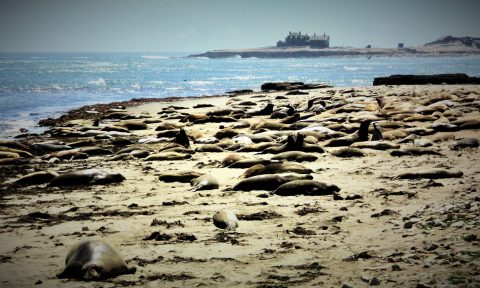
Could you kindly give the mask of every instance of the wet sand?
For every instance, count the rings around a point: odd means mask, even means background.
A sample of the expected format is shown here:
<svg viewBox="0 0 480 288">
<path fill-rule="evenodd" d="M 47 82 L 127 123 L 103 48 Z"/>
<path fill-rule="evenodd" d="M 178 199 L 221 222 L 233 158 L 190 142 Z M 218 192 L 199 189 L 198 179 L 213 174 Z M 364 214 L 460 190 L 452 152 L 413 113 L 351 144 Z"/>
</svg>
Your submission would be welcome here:
<svg viewBox="0 0 480 288">
<path fill-rule="evenodd" d="M 480 138 L 479 125 L 462 125 L 461 119 L 479 120 L 480 85 L 430 85 L 426 86 L 389 86 L 312 89 L 305 95 L 287 95 L 286 91 L 254 93 L 187 100 L 170 103 L 150 103 L 126 108 L 126 114 L 141 116 L 129 121 L 150 121 L 145 130 L 129 130 L 127 137 L 136 143 L 125 146 L 115 145 L 108 137 L 58 136 L 59 126 L 69 126 L 68 131 L 89 131 L 83 128 L 92 125 L 92 119 L 59 124 L 50 131 L 57 131 L 57 136 L 44 135 L 20 140 L 26 145 L 54 139 L 69 143 L 88 138 L 110 152 L 75 160 L 62 159 L 56 163 L 49 163 L 45 152 L 29 148 L 35 156 L 25 164 L 1 165 L 0 282 L 2 287 L 188 287 L 314 287 L 362 287 L 378 284 L 382 287 L 476 287 L 480 281 L 480 196 L 479 192 L 480 156 L 478 148 L 451 149 L 456 140 L 468 137 Z M 389 150 L 362 149 L 364 157 L 337 157 L 330 154 L 341 147 L 325 147 L 330 139 L 320 138 L 316 144 L 324 147 L 326 153 L 308 153 L 318 157 L 317 161 L 300 163 L 311 169 L 314 180 L 336 185 L 341 189 L 338 195 L 314 196 L 277 196 L 264 190 L 248 191 L 232 191 L 228 189 L 238 183 L 246 169 L 219 167 L 225 156 L 235 153 L 245 158 L 270 158 L 275 155 L 228 151 L 234 141 L 228 138 L 222 139 L 224 152 L 195 152 L 190 159 L 170 161 L 146 161 L 142 158 L 108 161 L 120 148 L 133 147 L 156 152 L 170 142 L 147 144 L 137 141 L 147 137 L 157 138 L 157 121 L 179 124 L 180 113 L 200 114 L 227 107 L 239 107 L 243 110 L 260 109 L 270 102 L 276 107 L 287 104 L 298 105 L 298 111 L 312 98 L 323 100 L 327 110 L 307 118 L 308 126 L 323 125 L 338 131 L 355 134 L 361 120 L 372 119 L 381 125 L 384 138 L 404 148 L 416 146 L 407 137 L 429 140 L 438 155 L 392 156 Z M 123 275 L 100 282 L 58 279 L 54 276 L 63 270 L 65 257 L 69 247 L 81 239 L 104 239 L 114 245 L 129 265 L 137 266 L 136 274 Z M 97 168 L 121 173 L 126 179 L 119 183 L 104 185 L 84 185 L 68 187 L 48 187 L 44 184 L 28 186 L 12 184 L 20 177 L 35 171 L 51 170 L 59 173 L 86 168 Z M 227 122 L 186 125 L 184 129 L 190 137 L 213 136 L 221 125 L 229 127 L 247 120 L 249 127 L 232 129 L 241 133 L 271 135 L 296 134 L 298 129 L 260 132 L 250 129 L 263 120 L 278 122 L 266 116 L 255 116 Z M 217 190 L 193 191 L 189 183 L 161 182 L 158 175 L 191 170 L 214 176 L 221 184 Z M 401 173 L 433 168 L 459 170 L 464 174 L 460 178 L 430 179 L 398 179 Z M 233 211 L 239 219 L 239 227 L 234 231 L 223 231 L 212 224 L 213 215 L 223 208 Z M 454 123 L 457 128 L 447 132 L 431 131 L 431 123 Z M 99 128 L 120 123 L 115 120 L 101 119 Z M 211 104 L 215 107 L 192 108 L 199 104 Z M 244 101 L 251 101 L 254 106 L 238 105 Z M 203 146 L 192 141 L 192 149 Z M 186 107 L 166 110 L 171 105 Z"/>
</svg>

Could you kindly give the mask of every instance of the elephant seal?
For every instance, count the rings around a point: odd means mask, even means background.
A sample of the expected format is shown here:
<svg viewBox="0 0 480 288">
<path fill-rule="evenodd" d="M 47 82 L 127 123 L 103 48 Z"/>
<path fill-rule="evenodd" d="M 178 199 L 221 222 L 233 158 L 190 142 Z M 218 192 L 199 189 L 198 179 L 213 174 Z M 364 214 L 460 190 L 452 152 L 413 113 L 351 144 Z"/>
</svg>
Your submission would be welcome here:
<svg viewBox="0 0 480 288">
<path fill-rule="evenodd" d="M 80 152 L 80 150 L 78 149 L 74 149 L 70 150 L 63 150 L 56 152 L 55 152 L 48 154 L 48 158 L 52 158 L 55 157 L 61 159 L 86 159 L 90 156 L 88 154 L 84 152 Z"/>
<path fill-rule="evenodd" d="M 382 132 L 380 127 L 378 123 L 375 122 L 371 125 L 373 125 L 373 130 L 371 138 L 372 141 L 375 141 L 384 140 Z"/>
<path fill-rule="evenodd" d="M 220 166 L 222 167 L 226 167 L 236 162 L 244 159 L 245 158 L 237 154 L 229 154 L 223 159 Z"/>
<path fill-rule="evenodd" d="M 278 149 L 279 145 L 278 147 L 277 144 L 270 142 L 260 142 L 262 143 L 257 143 L 249 145 L 243 146 L 235 151 L 238 152 L 255 152 L 268 153 L 270 152 L 264 152 L 268 149 L 269 149 L 273 148 Z"/>
<path fill-rule="evenodd" d="M 235 162 L 229 165 L 228 168 L 249 168 L 258 164 L 266 165 L 274 163 L 281 163 L 281 161 L 275 161 L 264 159 L 258 158 L 256 159 L 243 159 Z"/>
<path fill-rule="evenodd" d="M 19 154 L 17 153 L 12 152 L 0 151 L 0 159 L 8 159 L 10 158 L 15 159 L 19 159 L 21 158 Z"/>
<path fill-rule="evenodd" d="M 144 157 L 144 161 L 164 161 L 179 160 L 190 159 L 192 156 L 189 154 L 184 154 L 173 152 L 162 152 L 158 153 L 152 154 L 145 158 Z"/>
<path fill-rule="evenodd" d="M 216 179 L 211 175 L 206 174 L 208 175 L 203 175 L 196 178 L 192 179 L 190 183 L 194 191 L 205 190 L 209 190 L 218 189 L 219 187 L 219 183 L 217 179 Z"/>
<path fill-rule="evenodd" d="M 391 156 L 411 156 L 430 155 L 443 155 L 432 148 L 412 147 L 408 147 L 402 149 L 392 150 L 390 153 Z"/>
<path fill-rule="evenodd" d="M 308 162 L 312 162 L 318 159 L 318 157 L 314 155 L 307 153 L 299 151 L 289 151 L 287 152 L 280 153 L 270 158 L 273 160 L 285 160 L 299 162 L 304 162 L 304 161 Z"/>
<path fill-rule="evenodd" d="M 331 147 L 348 146 L 356 142 L 364 141 L 368 141 L 368 128 L 371 122 L 370 120 L 366 120 L 362 122 L 361 121 L 360 127 L 356 134 L 353 134 L 338 138 L 332 139 L 327 143 L 324 145 L 327 147 Z"/>
<path fill-rule="evenodd" d="M 339 186 L 326 184 L 318 181 L 310 180 L 295 180 L 286 183 L 278 187 L 273 193 L 274 194 L 282 196 L 293 196 L 297 195 L 316 196 L 329 195 L 340 190 Z"/>
<path fill-rule="evenodd" d="M 234 230 L 239 226 L 239 222 L 236 216 L 232 211 L 228 210 L 225 209 L 216 213 L 213 217 L 213 224 L 217 227 L 221 229 L 229 230 Z"/>
<path fill-rule="evenodd" d="M 29 151 L 29 148 L 23 144 L 19 142 L 10 140 L 0 140 L 0 146 L 9 147 L 9 148 L 16 149 L 20 150 Z"/>
<path fill-rule="evenodd" d="M 100 240 L 87 240 L 75 244 L 69 251 L 66 257 L 65 262 L 66 268 L 56 276 L 59 278 L 70 278 L 86 280 L 98 280 L 110 278 L 125 274 L 132 274 L 136 272 L 136 267 L 128 267 L 125 262 L 115 249 L 112 246 L 105 242 Z"/>
<path fill-rule="evenodd" d="M 263 109 L 251 111 L 248 111 L 246 114 L 251 117 L 252 116 L 260 116 L 271 115 L 273 112 L 274 104 L 270 103 L 268 103 Z"/>
<path fill-rule="evenodd" d="M 465 138 L 456 141 L 451 148 L 454 150 L 457 150 L 465 148 L 470 148 L 468 147 L 474 148 L 479 147 L 479 140 L 476 138 Z"/>
<path fill-rule="evenodd" d="M 174 142 L 183 146 L 186 148 L 190 148 L 190 142 L 188 136 L 185 131 L 185 130 L 181 128 L 177 134 L 175 136 L 175 140 Z"/>
<path fill-rule="evenodd" d="M 33 156 L 31 153 L 23 150 L 6 147 L 0 146 L 0 152 L 9 152 L 18 154 L 20 157 L 25 158 L 32 158 Z"/>
<path fill-rule="evenodd" d="M 163 174 L 159 176 L 159 180 L 165 182 L 174 182 L 189 183 L 194 179 L 199 177 L 203 175 L 202 173 L 194 171 L 185 171 L 174 174 Z"/>
<path fill-rule="evenodd" d="M 40 172 L 36 172 L 28 174 L 15 181 L 16 184 L 25 185 L 32 185 L 48 183 L 53 179 L 59 175 L 58 173 L 50 171 L 38 171 Z"/>
<path fill-rule="evenodd" d="M 268 174 L 253 176 L 242 180 L 233 187 L 232 190 L 237 191 L 242 191 L 263 190 L 272 191 L 276 189 L 283 184 L 291 181 L 298 180 L 313 179 L 312 175 L 305 175 L 290 173 L 284 174 Z"/>
<path fill-rule="evenodd" d="M 68 145 L 52 143 L 37 143 L 30 146 L 35 150 L 40 150 L 53 151 L 57 151 L 71 149 L 73 148 L 69 146 Z"/>
<path fill-rule="evenodd" d="M 337 157 L 347 158 L 352 157 L 361 157 L 365 156 L 365 153 L 360 149 L 356 148 L 344 147 L 346 148 L 341 148 L 337 150 L 329 152 L 333 155 Z"/>
<path fill-rule="evenodd" d="M 350 145 L 351 148 L 360 148 L 360 149 L 364 148 L 376 150 L 381 150 L 396 149 L 400 148 L 400 145 L 398 144 L 387 141 L 367 141 L 363 142 L 357 142 Z"/>
<path fill-rule="evenodd" d="M 201 146 L 200 146 L 195 149 L 195 152 L 223 152 L 224 150 L 224 149 L 217 145 L 213 144 L 205 144 Z"/>
<path fill-rule="evenodd" d="M 243 175 L 246 178 L 259 175 L 268 174 L 273 174 L 290 172 L 300 174 L 309 174 L 314 172 L 312 170 L 300 164 L 296 163 L 271 163 L 273 164 L 266 165 L 258 164 L 251 167 L 246 170 Z"/>
<path fill-rule="evenodd" d="M 120 182 L 126 179 L 125 177 L 119 173 L 115 173 L 109 172 L 103 170 L 95 169 L 88 169 L 82 170 L 68 172 L 57 176 L 50 181 L 47 187 L 58 186 L 86 185 L 102 184 L 106 184 Z"/>
<path fill-rule="evenodd" d="M 458 170 L 448 170 L 444 169 L 434 168 L 435 169 L 430 169 L 411 172 L 403 173 L 395 177 L 397 179 L 419 179 L 423 178 L 430 179 L 455 178 L 458 178 L 463 176 L 463 172 Z"/>
</svg>

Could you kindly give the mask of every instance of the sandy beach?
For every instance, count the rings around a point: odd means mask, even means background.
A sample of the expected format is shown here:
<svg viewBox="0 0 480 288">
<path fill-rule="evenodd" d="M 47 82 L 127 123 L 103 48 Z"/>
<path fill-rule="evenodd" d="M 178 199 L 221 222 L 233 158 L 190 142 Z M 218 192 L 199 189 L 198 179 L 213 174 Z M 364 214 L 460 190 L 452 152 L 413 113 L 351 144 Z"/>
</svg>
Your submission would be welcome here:
<svg viewBox="0 0 480 288">
<path fill-rule="evenodd" d="M 480 174 L 478 142 L 480 135 L 480 85 L 426 85 L 413 86 L 341 87 L 246 93 L 204 98 L 191 98 L 174 102 L 155 102 L 123 108 L 114 106 L 100 112 L 93 106 L 88 108 L 88 117 L 65 117 L 43 135 L 18 139 L 23 148 L 8 141 L 0 142 L 0 146 L 21 150 L 1 153 L 0 282 L 1 287 L 364 287 L 478 287 L 480 280 L 480 196 L 479 192 Z M 305 167 L 313 180 L 338 187 L 340 191 L 321 195 L 304 195 L 307 191 L 298 188 L 294 197 L 274 194 L 275 188 L 246 191 L 235 190 L 236 184 L 245 179 L 247 168 L 231 168 L 221 163 L 228 156 L 234 154 L 241 158 L 270 160 L 282 154 L 262 153 L 268 146 L 292 151 L 286 143 L 288 135 L 298 139 L 299 133 L 305 136 L 305 147 L 323 148 L 323 153 L 307 151 L 315 160 L 296 163 Z M 112 244 L 129 265 L 137 267 L 136 273 L 92 282 L 70 279 L 57 279 L 55 275 L 63 270 L 68 249 L 77 242 L 86 239 L 102 239 Z M 54 187 L 47 182 L 32 185 L 16 183 L 22 176 L 39 171 L 51 171 L 61 174 L 82 169 L 97 169 L 120 173 L 126 179 L 117 183 L 83 183 L 79 185 Z M 218 181 L 219 188 L 195 191 L 189 182 L 164 182 L 159 176 L 189 171 L 210 175 Z M 236 230 L 224 231 L 211 223 L 215 213 L 226 208 L 236 214 L 240 224 Z M 384 140 L 371 142 L 356 138 L 360 124 L 369 121 L 381 127 Z M 301 117 L 284 123 L 286 118 L 272 119 L 270 115 L 255 115 L 270 102 L 277 113 L 290 105 Z M 177 154 L 162 154 L 161 150 L 173 143 L 180 128 L 189 136 L 190 148 L 177 147 Z M 343 138 L 352 142 L 338 147 L 333 140 Z M 471 145 L 460 139 L 477 138 Z M 370 123 L 368 141 L 375 127 Z"/>
</svg>

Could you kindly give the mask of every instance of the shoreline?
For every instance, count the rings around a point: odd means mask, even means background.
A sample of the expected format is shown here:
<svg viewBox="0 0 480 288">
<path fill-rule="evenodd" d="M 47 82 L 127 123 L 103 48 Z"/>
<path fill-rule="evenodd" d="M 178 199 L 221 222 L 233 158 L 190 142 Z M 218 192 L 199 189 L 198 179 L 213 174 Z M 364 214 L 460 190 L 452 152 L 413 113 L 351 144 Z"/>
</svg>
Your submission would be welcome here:
<svg viewBox="0 0 480 288">
<path fill-rule="evenodd" d="M 370 57 L 431 57 L 454 56 L 476 56 L 480 55 L 480 49 L 467 49 L 463 48 L 458 50 L 449 48 L 433 50 L 428 47 L 419 47 L 398 49 L 394 48 L 343 48 L 335 47 L 319 49 L 309 48 L 287 48 L 266 47 L 262 48 L 231 49 L 213 50 L 198 54 L 193 54 L 186 57 L 192 58 L 205 57 L 211 59 L 236 57 L 245 58 L 264 58 L 268 59 L 283 58 L 312 58 L 335 57 L 342 57 L 346 56 L 357 57 L 361 56 Z"/>
</svg>

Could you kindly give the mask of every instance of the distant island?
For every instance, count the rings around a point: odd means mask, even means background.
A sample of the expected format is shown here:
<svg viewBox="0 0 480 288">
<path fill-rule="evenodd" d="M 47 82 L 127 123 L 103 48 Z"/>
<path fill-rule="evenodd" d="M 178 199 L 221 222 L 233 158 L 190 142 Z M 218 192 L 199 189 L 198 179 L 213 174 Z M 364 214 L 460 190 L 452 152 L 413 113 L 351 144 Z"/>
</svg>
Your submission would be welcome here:
<svg viewBox="0 0 480 288">
<path fill-rule="evenodd" d="M 235 49 L 214 50 L 199 54 L 190 55 L 190 57 L 227 58 L 231 57 L 252 58 L 298 58 L 317 57 L 340 56 L 391 56 L 414 55 L 425 56 L 448 55 L 471 55 L 480 54 L 480 38 L 470 37 L 463 37 L 445 36 L 433 41 L 420 46 L 407 47 L 402 43 L 398 43 L 397 48 L 375 48 L 368 44 L 364 48 L 344 47 L 330 47 L 330 36 L 324 33 L 320 34 L 314 33 L 313 36 L 299 32 L 289 32 L 285 39 L 277 42 L 275 46 L 257 48 Z"/>
</svg>

